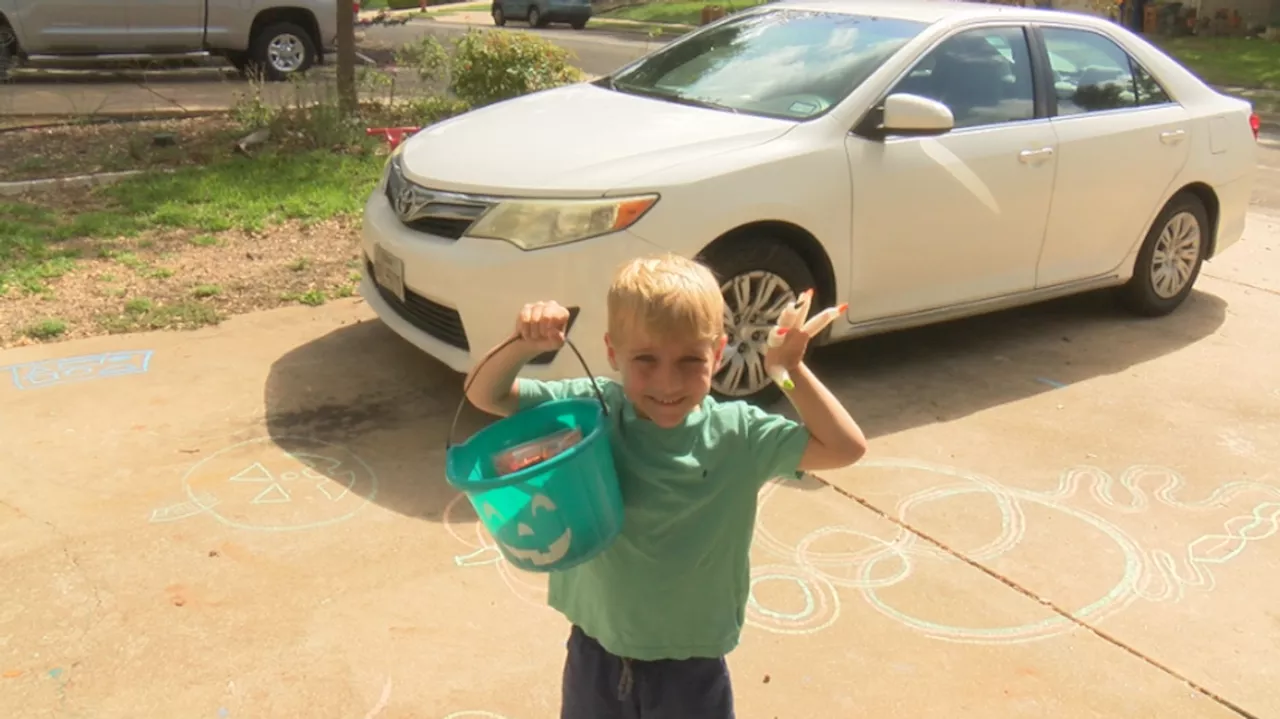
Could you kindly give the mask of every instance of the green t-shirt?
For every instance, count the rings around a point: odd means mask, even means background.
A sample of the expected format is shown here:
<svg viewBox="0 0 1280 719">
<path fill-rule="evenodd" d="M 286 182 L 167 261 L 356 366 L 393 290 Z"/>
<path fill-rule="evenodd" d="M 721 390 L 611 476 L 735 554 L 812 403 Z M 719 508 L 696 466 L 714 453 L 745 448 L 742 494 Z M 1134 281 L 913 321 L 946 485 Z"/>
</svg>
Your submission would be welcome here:
<svg viewBox="0 0 1280 719">
<path fill-rule="evenodd" d="M 596 380 L 611 414 L 611 441 L 625 508 L 624 528 L 615 543 L 591 561 L 550 575 L 549 604 L 616 656 L 645 660 L 724 656 L 737 646 L 743 625 L 750 584 L 749 553 L 756 515 L 758 490 L 770 479 L 779 476 L 799 477 L 798 465 L 810 438 L 805 426 L 740 401 L 721 403 L 709 397 L 679 427 L 664 429 L 637 416 L 618 383 L 604 377 Z M 524 409 L 554 399 L 596 397 L 587 378 L 550 382 L 521 379 L 518 383 L 519 406 Z"/>
</svg>

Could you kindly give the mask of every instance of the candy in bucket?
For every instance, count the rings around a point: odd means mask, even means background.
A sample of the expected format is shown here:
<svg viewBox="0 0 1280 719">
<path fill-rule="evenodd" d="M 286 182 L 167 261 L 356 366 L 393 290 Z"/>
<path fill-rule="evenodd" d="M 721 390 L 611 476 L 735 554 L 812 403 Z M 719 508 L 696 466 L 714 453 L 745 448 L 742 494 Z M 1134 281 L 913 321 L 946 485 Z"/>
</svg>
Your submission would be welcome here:
<svg viewBox="0 0 1280 719">
<path fill-rule="evenodd" d="M 559 431 L 547 436 L 526 442 L 497 453 L 493 457 L 494 467 L 500 477 L 511 474 L 543 462 L 565 451 L 582 440 L 583 436 L 581 429 L 575 427 Z"/>
</svg>

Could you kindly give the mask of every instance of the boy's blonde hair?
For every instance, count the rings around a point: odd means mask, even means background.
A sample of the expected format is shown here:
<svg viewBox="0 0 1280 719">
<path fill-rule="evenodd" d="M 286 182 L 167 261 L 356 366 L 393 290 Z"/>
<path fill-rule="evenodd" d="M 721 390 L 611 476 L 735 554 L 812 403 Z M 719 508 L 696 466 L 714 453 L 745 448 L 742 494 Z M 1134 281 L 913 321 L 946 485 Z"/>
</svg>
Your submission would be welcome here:
<svg viewBox="0 0 1280 719">
<path fill-rule="evenodd" d="M 655 340 L 696 340 L 715 341 L 723 335 L 725 303 L 717 280 L 707 267 L 693 260 L 673 254 L 636 258 L 623 264 L 615 273 L 608 294 L 608 331 L 616 340 L 625 341 L 636 327 Z"/>
</svg>

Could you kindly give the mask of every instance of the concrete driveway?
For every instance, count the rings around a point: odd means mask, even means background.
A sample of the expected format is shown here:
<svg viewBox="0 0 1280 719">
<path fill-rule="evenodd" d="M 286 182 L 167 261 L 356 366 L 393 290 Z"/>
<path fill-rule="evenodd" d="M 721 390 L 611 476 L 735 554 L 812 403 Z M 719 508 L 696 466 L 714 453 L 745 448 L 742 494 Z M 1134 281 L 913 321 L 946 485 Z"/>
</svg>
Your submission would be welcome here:
<svg viewBox="0 0 1280 719">
<path fill-rule="evenodd" d="M 1274 600 L 1280 582 L 1280 334 L 1280 215 L 1252 215 L 1246 240 L 1208 267 L 1188 304 L 1169 318 L 1145 322 L 1120 314 L 1100 295 L 829 348 L 815 364 L 872 435 L 872 455 L 856 467 L 762 492 L 748 628 L 732 662 L 742 717 L 1131 717 L 1217 719 L 1280 717 L 1280 615 Z M 199 332 L 116 336 L 0 352 L 0 427 L 7 451 L 0 481 L 0 717 L 111 717 L 545 719 L 555 716 L 566 624 L 544 605 L 545 583 L 508 567 L 441 473 L 448 421 L 459 399 L 459 378 L 392 335 L 356 300 L 245 316 Z M 458 436 L 474 431 L 482 420 L 470 411 Z"/>
</svg>

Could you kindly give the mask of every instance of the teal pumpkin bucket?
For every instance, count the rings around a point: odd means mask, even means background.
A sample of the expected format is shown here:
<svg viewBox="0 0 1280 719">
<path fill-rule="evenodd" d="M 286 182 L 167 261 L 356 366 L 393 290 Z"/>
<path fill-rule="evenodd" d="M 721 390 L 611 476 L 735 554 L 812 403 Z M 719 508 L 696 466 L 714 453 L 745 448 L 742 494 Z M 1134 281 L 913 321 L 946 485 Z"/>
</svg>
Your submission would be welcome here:
<svg viewBox="0 0 1280 719">
<path fill-rule="evenodd" d="M 582 564 L 606 549 L 620 534 L 623 522 L 623 503 L 609 438 L 608 409 L 597 387 L 597 399 L 567 399 L 550 401 L 496 421 L 461 444 L 446 446 L 446 479 L 451 486 L 465 494 L 505 558 L 515 567 L 532 572 L 554 572 Z M 500 474 L 493 458 L 509 449 L 565 430 L 580 430 L 582 439 L 563 451 L 539 463 L 508 474 Z M 454 427 L 466 401 L 465 394 L 454 419 Z"/>
</svg>

